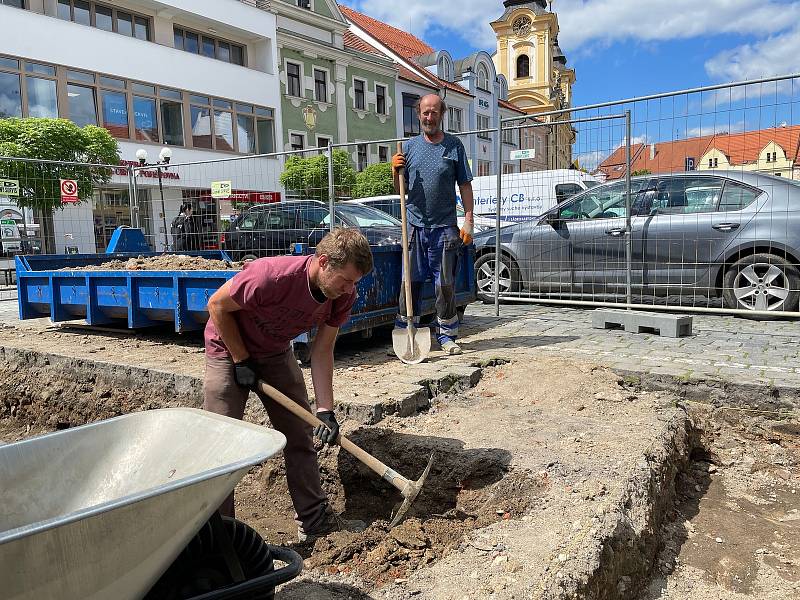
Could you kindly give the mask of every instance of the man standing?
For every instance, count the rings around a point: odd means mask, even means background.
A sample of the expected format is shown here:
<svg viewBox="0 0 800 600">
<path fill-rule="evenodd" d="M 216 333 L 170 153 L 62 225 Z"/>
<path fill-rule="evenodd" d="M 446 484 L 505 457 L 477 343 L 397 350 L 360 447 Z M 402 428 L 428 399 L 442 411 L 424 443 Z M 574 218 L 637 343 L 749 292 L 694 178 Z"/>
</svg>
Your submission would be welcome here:
<svg viewBox="0 0 800 600">
<path fill-rule="evenodd" d="M 311 370 L 316 402 L 316 416 L 327 425 L 313 431 L 324 443 L 334 444 L 340 430 L 333 409 L 333 350 L 339 327 L 348 320 L 356 297 L 356 283 L 374 267 L 369 242 L 358 229 L 335 229 L 319 242 L 314 256 L 284 256 L 254 260 L 213 294 L 208 303 L 210 317 L 205 330 L 206 365 L 204 381 L 204 409 L 242 420 L 250 390 L 258 394 L 274 427 L 287 437 L 284 453 L 288 487 L 296 513 L 299 541 L 309 542 L 344 525 L 333 512 L 322 489 L 311 427 L 256 390 L 257 381 L 261 379 L 285 394 L 307 410 L 311 411 L 304 379 L 293 354 L 290 340 L 314 327 L 318 327 L 311 351 Z M 234 505 L 232 493 L 219 509 L 223 515 L 233 516 Z"/>
<path fill-rule="evenodd" d="M 450 355 L 461 354 L 461 349 L 456 342 L 459 319 L 455 302 L 455 272 L 461 245 L 471 243 L 474 226 L 472 176 L 462 141 L 442 130 L 443 117 L 447 110 L 444 100 L 434 93 L 421 98 L 416 107 L 421 126 L 421 134 L 406 141 L 402 152 L 392 156 L 392 164 L 395 190 L 399 192 L 399 169 L 403 168 L 407 193 L 407 214 L 411 261 L 412 305 L 415 322 L 419 317 L 422 284 L 429 276 L 434 280 L 436 293 L 437 338 L 443 351 Z M 455 185 L 458 185 L 465 213 L 464 224 L 460 232 L 457 225 Z M 396 319 L 395 327 L 404 329 L 407 325 L 404 294 L 400 294 L 400 311 Z"/>
</svg>

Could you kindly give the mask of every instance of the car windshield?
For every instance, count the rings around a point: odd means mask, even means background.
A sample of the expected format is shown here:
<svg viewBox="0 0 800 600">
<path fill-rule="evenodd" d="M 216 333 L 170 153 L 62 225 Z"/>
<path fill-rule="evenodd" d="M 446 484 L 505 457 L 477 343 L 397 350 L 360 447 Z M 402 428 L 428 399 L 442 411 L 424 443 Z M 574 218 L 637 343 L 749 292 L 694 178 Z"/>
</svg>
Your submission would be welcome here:
<svg viewBox="0 0 800 600">
<path fill-rule="evenodd" d="M 600 184 L 600 182 L 592 180 L 583 180 L 583 184 L 585 185 L 586 189 L 590 189 Z"/>
<path fill-rule="evenodd" d="M 353 203 L 338 203 L 336 206 L 337 217 L 341 217 L 351 225 L 359 227 L 396 227 L 401 225 L 400 221 L 388 214 L 376 209 Z"/>
</svg>

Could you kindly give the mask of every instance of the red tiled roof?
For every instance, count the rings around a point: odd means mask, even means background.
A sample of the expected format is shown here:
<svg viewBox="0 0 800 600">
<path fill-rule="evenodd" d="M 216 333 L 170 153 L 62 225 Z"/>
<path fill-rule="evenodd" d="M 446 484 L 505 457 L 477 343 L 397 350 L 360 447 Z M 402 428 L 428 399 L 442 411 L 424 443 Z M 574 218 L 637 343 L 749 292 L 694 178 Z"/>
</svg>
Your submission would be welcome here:
<svg viewBox="0 0 800 600">
<path fill-rule="evenodd" d="M 401 65 L 399 65 L 399 74 L 400 78 L 408 80 L 418 84 L 424 85 L 435 91 L 437 89 L 437 85 L 433 83 L 429 80 L 424 78 L 412 71 Z"/>
<path fill-rule="evenodd" d="M 499 106 L 505 108 L 509 109 L 514 110 L 522 114 L 525 114 L 525 111 L 524 111 L 512 103 L 501 99 L 502 100 L 498 100 L 498 102 Z"/>
<path fill-rule="evenodd" d="M 348 30 L 344 32 L 343 40 L 345 48 L 353 49 L 365 53 L 377 55 L 384 57 L 383 53 L 371 45 Z"/>
<path fill-rule="evenodd" d="M 791 126 L 731 134 L 719 134 L 653 144 L 652 157 L 650 144 L 634 144 L 631 148 L 632 158 L 631 165 L 632 171 L 648 169 L 651 173 L 666 173 L 684 171 L 687 158 L 693 158 L 696 165 L 705 154 L 713 149 L 717 149 L 727 156 L 729 163 L 733 166 L 756 162 L 765 146 L 772 141 L 781 146 L 790 160 L 797 161 L 800 145 L 800 126 Z M 599 165 L 598 170 L 604 173 L 608 180 L 625 177 L 625 149 L 621 146 Z"/>
<path fill-rule="evenodd" d="M 342 5 L 338 6 L 344 16 L 363 30 L 393 49 L 406 59 L 416 56 L 433 53 L 434 49 L 424 42 L 411 34 L 385 24 L 373 18 Z"/>
</svg>

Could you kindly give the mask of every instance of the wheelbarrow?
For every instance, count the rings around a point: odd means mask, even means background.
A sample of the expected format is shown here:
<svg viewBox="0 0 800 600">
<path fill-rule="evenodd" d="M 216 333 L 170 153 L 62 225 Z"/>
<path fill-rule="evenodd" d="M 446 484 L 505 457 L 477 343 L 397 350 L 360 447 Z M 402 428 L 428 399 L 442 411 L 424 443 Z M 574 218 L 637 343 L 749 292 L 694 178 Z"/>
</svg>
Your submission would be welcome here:
<svg viewBox="0 0 800 600">
<path fill-rule="evenodd" d="M 250 468 L 281 451 L 287 441 L 280 432 L 200 410 L 183 407 L 139 412 L 6 445 L 0 446 L 0 595 L 6 599 L 141 599 L 176 559 L 198 541 L 194 538 L 215 523 L 211 516 Z M 290 550 L 271 547 L 287 566 L 272 572 L 272 586 L 295 577 L 303 566 L 298 555 Z M 235 585 L 225 593 L 197 596 L 204 598 L 237 598 Z M 257 597 L 252 589 L 244 597 Z M 239 578 L 238 586 L 249 586 Z M 229 522 L 231 532 L 238 526 Z"/>
</svg>

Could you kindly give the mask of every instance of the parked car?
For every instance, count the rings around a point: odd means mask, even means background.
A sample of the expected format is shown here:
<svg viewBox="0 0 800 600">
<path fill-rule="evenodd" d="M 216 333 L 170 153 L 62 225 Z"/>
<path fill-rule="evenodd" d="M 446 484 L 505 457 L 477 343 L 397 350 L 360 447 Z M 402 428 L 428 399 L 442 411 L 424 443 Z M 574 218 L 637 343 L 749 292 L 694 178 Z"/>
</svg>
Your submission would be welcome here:
<svg viewBox="0 0 800 600">
<path fill-rule="evenodd" d="M 390 215 L 399 220 L 401 219 L 400 200 L 399 195 L 387 195 L 356 199 L 346 201 L 352 203 L 357 203 L 380 210 Z M 494 218 L 486 217 L 481 217 L 476 215 L 474 218 L 475 222 L 475 233 L 488 230 L 494 230 L 496 221 Z M 460 197 L 456 199 L 458 203 L 456 207 L 457 221 L 459 228 L 463 225 L 465 215 Z M 512 224 L 511 222 L 501 221 L 501 227 Z"/>
<path fill-rule="evenodd" d="M 298 200 L 252 206 L 232 223 L 230 230 L 222 234 L 222 246 L 234 260 L 289 254 L 292 244 L 299 242 L 306 243 L 313 248 L 330 229 L 330 214 L 328 204 L 315 200 Z M 346 203 L 337 203 L 335 226 L 358 227 L 364 234 L 372 245 L 399 244 L 401 239 L 400 223 L 389 215 L 370 207 Z"/>
<path fill-rule="evenodd" d="M 800 286 L 800 183 L 754 172 L 710 171 L 633 177 L 631 207 L 632 287 L 636 295 L 657 296 L 685 295 L 722 298 L 725 308 L 773 311 L 797 311 Z M 626 197 L 624 180 L 602 184 L 571 198 L 535 220 L 501 229 L 500 291 L 556 297 L 582 297 L 626 293 Z M 487 300 L 493 297 L 496 248 L 493 233 L 476 235 L 476 280 L 479 298 Z"/>
</svg>

